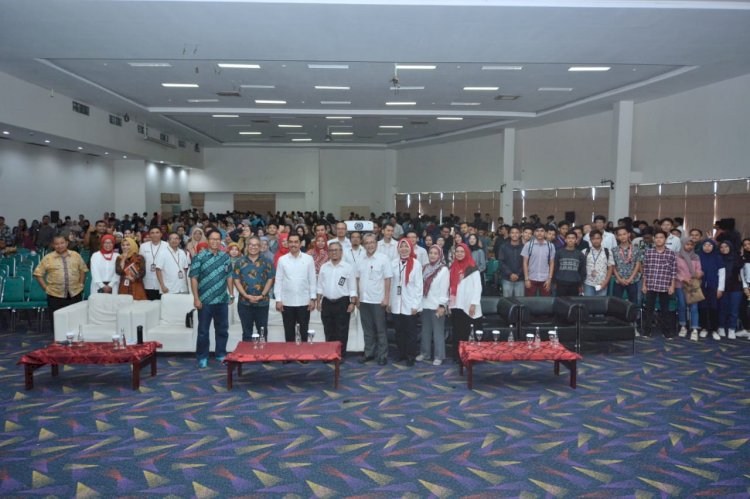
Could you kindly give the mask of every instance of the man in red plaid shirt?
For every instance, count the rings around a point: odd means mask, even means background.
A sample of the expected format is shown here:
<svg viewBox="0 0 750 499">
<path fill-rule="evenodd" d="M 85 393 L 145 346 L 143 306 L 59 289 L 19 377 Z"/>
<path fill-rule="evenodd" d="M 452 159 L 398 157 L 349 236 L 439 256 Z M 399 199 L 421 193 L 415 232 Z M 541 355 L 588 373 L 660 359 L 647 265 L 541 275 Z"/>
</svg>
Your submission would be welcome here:
<svg viewBox="0 0 750 499">
<path fill-rule="evenodd" d="M 676 254 L 666 247 L 667 235 L 664 231 L 658 230 L 654 236 L 654 248 L 646 249 L 643 261 L 642 290 L 645 296 L 645 302 L 643 322 L 644 336 L 651 338 L 651 334 L 655 303 L 658 297 L 660 307 L 659 319 L 664 337 L 669 340 L 675 336 L 674 318 L 669 309 L 669 298 L 674 294 L 676 274 Z"/>
</svg>

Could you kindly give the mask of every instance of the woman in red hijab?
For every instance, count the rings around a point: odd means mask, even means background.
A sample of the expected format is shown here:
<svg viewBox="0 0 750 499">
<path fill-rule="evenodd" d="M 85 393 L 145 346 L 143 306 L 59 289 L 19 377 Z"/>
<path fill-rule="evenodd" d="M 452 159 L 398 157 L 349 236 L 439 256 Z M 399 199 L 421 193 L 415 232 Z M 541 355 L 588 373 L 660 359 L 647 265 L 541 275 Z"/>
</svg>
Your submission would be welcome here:
<svg viewBox="0 0 750 499">
<path fill-rule="evenodd" d="M 329 260 L 328 251 L 328 241 L 325 235 L 320 235 L 315 238 L 313 249 L 309 250 L 308 254 L 312 256 L 314 261 L 316 276 L 319 275 L 320 269 L 324 263 L 325 263 Z"/>
<path fill-rule="evenodd" d="M 119 279 L 116 270 L 115 236 L 106 234 L 100 237 L 100 250 L 94 253 L 91 257 L 90 265 L 91 277 L 91 282 L 90 293 L 96 293 L 117 294 Z"/>
<path fill-rule="evenodd" d="M 417 320 L 417 314 L 422 310 L 423 286 L 422 267 L 417 260 L 414 251 L 411 241 L 403 237 L 398 243 L 397 250 L 399 257 L 392 261 L 392 273 L 389 309 L 394 321 L 396 341 L 399 353 L 399 360 L 405 360 L 407 366 L 413 366 L 417 355 L 417 339 L 418 335 Z"/>
<path fill-rule="evenodd" d="M 277 252 L 275 253 L 273 262 L 274 270 L 278 264 L 278 260 L 283 256 L 289 253 L 289 249 L 287 240 L 289 235 L 288 233 L 279 233 L 278 238 L 279 244 Z"/>
<path fill-rule="evenodd" d="M 459 342 L 468 340 L 472 323 L 477 328 L 481 327 L 481 298 L 482 286 L 480 273 L 472 256 L 471 251 L 465 243 L 458 243 L 455 249 L 453 262 L 450 268 L 449 303 L 453 333 L 453 343 L 452 347 L 454 362 L 460 363 L 458 352 Z"/>
</svg>

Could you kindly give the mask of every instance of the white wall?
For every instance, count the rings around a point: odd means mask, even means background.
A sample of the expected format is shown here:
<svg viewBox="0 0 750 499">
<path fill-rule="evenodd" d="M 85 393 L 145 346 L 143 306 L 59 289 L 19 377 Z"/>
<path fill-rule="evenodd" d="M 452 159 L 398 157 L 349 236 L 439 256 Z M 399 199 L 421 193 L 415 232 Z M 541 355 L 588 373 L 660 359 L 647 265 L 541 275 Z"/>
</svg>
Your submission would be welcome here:
<svg viewBox="0 0 750 499">
<path fill-rule="evenodd" d="M 232 192 L 224 193 L 210 193 L 208 192 L 205 194 L 204 211 L 206 213 L 222 214 L 234 210 L 234 195 Z"/>
<path fill-rule="evenodd" d="M 369 208 L 367 212 L 358 214 L 365 216 L 371 212 L 380 213 L 390 210 L 390 206 L 386 207 L 384 199 L 386 188 L 385 171 L 386 167 L 385 150 L 321 149 L 319 154 L 320 166 L 320 206 L 324 211 L 333 213 L 336 217 L 340 215 L 340 207 L 345 206 L 361 206 Z"/>
<path fill-rule="evenodd" d="M 91 220 L 95 220 L 114 207 L 114 179 L 113 166 L 111 161 L 85 155 L 25 144 L 9 140 L 0 140 L 0 212 L 5 218 L 8 225 L 15 226 L 19 218 L 26 218 L 29 225 L 33 219 L 41 219 L 42 215 L 49 214 L 50 210 L 59 210 L 62 217 L 69 215 L 73 218 L 82 213 Z"/>
<path fill-rule="evenodd" d="M 148 163 L 144 166 L 143 162 L 141 162 L 142 171 L 145 171 L 145 177 L 146 189 L 145 202 L 146 210 L 150 213 L 161 210 L 161 193 L 179 193 L 181 210 L 190 209 L 189 182 L 190 171 L 177 167 Z"/>
</svg>

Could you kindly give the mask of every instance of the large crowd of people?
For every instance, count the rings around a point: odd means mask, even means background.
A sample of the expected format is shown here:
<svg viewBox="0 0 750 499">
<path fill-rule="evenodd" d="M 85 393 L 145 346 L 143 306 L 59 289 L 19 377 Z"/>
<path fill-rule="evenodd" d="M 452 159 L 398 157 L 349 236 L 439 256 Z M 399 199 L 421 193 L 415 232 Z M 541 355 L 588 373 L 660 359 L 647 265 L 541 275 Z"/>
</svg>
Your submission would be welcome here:
<svg viewBox="0 0 750 499">
<path fill-rule="evenodd" d="M 209 324 L 214 321 L 217 360 L 226 355 L 227 304 L 236 298 L 245 341 L 266 328 L 271 297 L 282 316 L 286 341 L 305 340 L 311 311 L 320 309 L 326 339 L 347 343 L 349 316 L 358 306 L 365 337 L 365 350 L 360 362 L 387 363 L 386 313 L 394 324 L 399 357 L 409 365 L 425 360 L 439 366 L 445 359 L 446 320 L 450 320 L 454 335 L 453 358 L 457 360 L 457 342 L 468 338 L 471 328 L 481 326 L 481 294 L 511 296 L 617 296 L 643 307 L 642 335 L 649 338 L 656 323 L 666 339 L 681 336 L 696 341 L 709 336 L 716 340 L 750 337 L 748 302 L 750 295 L 750 238 L 742 239 L 731 219 L 718 221 L 710 234 L 695 228 L 686 231 L 680 218 L 666 218 L 649 223 L 625 217 L 614 224 L 599 214 L 592 222 L 578 225 L 548 217 L 544 224 L 535 214 L 511 225 L 478 213 L 469 221 L 450 215 L 439 222 L 435 216 L 385 213 L 364 218 L 352 213 L 347 219 L 372 222 L 369 231 L 349 231 L 345 222 L 323 212 L 244 213 L 204 214 L 192 209 L 170 217 L 147 213 L 118 216 L 108 212 L 92 224 L 82 215 L 55 220 L 46 215 L 28 225 L 23 218 L 11 229 L 0 216 L 0 254 L 10 254 L 19 249 L 46 254 L 33 273 L 47 293 L 52 311 L 81 299 L 85 273 L 91 270 L 90 293 L 132 294 L 135 299 L 157 299 L 164 293 L 193 293 L 199 323 L 196 350 L 200 367 L 208 366 Z M 668 312 L 674 298 L 677 314 Z"/>
</svg>

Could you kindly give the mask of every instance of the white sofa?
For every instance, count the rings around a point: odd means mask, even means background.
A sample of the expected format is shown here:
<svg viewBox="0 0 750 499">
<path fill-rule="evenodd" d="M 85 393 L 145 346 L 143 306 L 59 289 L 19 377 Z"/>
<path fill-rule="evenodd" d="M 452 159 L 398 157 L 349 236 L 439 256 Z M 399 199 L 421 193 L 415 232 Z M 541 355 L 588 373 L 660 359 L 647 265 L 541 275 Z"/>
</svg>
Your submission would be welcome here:
<svg viewBox="0 0 750 499">
<path fill-rule="evenodd" d="M 66 333 L 71 332 L 77 333 L 80 325 L 85 341 L 111 342 L 113 335 L 124 329 L 127 341 L 134 341 L 136 331 L 132 323 L 128 320 L 121 320 L 129 317 L 130 309 L 135 303 L 131 295 L 122 295 L 100 294 L 91 294 L 89 299 L 63 308 L 56 311 L 53 316 L 55 341 L 66 341 Z"/>
<path fill-rule="evenodd" d="M 195 352 L 197 333 L 197 315 L 194 313 L 194 325 L 191 329 L 185 327 L 186 314 L 194 309 L 194 301 L 191 294 L 165 294 L 161 296 L 161 300 L 136 302 L 134 306 L 123 312 L 123 315 L 129 315 L 129 319 L 122 317 L 120 321 L 124 323 L 129 321 L 134 332 L 140 324 L 144 329 L 144 341 L 159 341 L 163 346 L 160 352 Z"/>
</svg>

